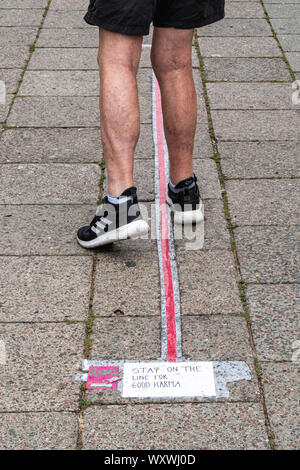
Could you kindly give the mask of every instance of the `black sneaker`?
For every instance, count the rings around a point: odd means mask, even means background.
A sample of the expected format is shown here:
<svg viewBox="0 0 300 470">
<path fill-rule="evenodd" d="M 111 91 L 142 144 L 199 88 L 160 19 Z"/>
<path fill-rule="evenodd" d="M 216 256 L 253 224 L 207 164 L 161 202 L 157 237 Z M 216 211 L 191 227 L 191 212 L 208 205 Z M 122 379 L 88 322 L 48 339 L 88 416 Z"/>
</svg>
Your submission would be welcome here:
<svg viewBox="0 0 300 470">
<path fill-rule="evenodd" d="M 203 203 L 201 199 L 196 176 L 194 176 L 186 179 L 178 183 L 173 190 L 168 184 L 168 192 L 167 201 L 174 213 L 174 222 L 177 224 L 189 224 L 202 222 L 204 218 L 203 207 Z"/>
<path fill-rule="evenodd" d="M 120 197 L 120 204 L 111 204 L 106 196 L 103 200 L 103 204 L 99 208 L 96 215 L 89 226 L 81 227 L 77 233 L 77 240 L 80 245 L 85 248 L 93 248 L 109 244 L 118 240 L 124 240 L 130 238 L 137 238 L 149 232 L 149 227 L 147 223 L 141 216 L 137 199 L 136 188 L 132 187 L 124 191 Z M 124 202 L 121 201 L 124 197 Z"/>
</svg>

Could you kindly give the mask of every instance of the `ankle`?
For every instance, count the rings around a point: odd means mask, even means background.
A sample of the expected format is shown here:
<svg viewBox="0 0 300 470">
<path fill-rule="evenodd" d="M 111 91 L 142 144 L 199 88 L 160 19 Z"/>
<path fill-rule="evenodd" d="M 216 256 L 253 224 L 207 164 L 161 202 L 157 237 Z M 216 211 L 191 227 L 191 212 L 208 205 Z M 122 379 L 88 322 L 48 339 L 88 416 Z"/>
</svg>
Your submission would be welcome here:
<svg viewBox="0 0 300 470">
<path fill-rule="evenodd" d="M 120 197 L 125 190 L 134 186 L 133 181 L 128 179 L 129 180 L 122 180 L 124 181 L 118 180 L 113 182 L 112 183 L 110 179 L 108 182 L 108 192 L 109 196 L 113 198 L 117 198 Z"/>
</svg>

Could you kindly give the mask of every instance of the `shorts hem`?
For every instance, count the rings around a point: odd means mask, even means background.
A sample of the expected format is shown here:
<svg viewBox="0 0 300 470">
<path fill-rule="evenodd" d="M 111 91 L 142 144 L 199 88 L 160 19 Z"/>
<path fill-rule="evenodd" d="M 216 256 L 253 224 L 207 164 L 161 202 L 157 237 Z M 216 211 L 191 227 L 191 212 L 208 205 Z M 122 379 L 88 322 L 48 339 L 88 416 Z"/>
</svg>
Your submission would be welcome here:
<svg viewBox="0 0 300 470">
<path fill-rule="evenodd" d="M 225 18 L 225 13 L 223 12 L 221 13 L 205 19 L 189 23 L 177 23 L 177 25 L 174 21 L 171 25 L 171 23 L 162 23 L 154 21 L 153 24 L 156 27 L 166 28 L 185 29 L 191 29 L 203 27 L 213 23 L 221 20 Z"/>
<path fill-rule="evenodd" d="M 84 19 L 87 23 L 91 25 L 100 27 L 107 30 L 121 34 L 136 36 L 145 36 L 149 35 L 150 27 L 133 26 L 113 23 L 106 23 L 92 16 L 87 14 Z"/>
</svg>

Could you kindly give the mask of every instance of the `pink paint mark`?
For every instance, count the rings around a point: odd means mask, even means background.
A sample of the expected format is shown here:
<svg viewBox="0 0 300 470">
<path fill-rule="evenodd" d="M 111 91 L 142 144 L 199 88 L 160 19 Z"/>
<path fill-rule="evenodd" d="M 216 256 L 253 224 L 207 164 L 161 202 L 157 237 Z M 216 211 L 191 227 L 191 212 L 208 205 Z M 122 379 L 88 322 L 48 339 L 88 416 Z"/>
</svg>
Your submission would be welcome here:
<svg viewBox="0 0 300 470">
<path fill-rule="evenodd" d="M 160 87 L 156 79 L 155 82 L 156 117 L 157 145 L 158 159 L 159 181 L 160 211 L 161 241 L 161 251 L 163 270 L 163 275 L 165 287 L 166 317 L 167 329 L 167 360 L 171 362 L 175 362 L 177 358 L 176 323 L 175 313 L 174 294 L 173 281 L 170 257 L 168 217 L 168 212 L 166 199 L 167 189 L 165 166 L 165 157 L 166 159 L 164 144 L 163 124 Z"/>
<path fill-rule="evenodd" d="M 119 367 L 112 366 L 100 367 L 90 366 L 88 373 L 86 388 L 89 389 L 95 389 L 99 390 L 110 389 L 117 389 L 117 384 L 119 380 L 120 380 L 118 376 L 119 372 Z"/>
</svg>

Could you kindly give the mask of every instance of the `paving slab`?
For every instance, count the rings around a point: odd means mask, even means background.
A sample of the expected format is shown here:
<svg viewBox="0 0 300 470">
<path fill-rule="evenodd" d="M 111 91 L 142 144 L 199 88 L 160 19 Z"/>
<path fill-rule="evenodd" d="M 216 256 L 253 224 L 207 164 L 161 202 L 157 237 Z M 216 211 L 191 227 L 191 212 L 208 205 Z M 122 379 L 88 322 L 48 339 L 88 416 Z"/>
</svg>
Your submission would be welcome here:
<svg viewBox="0 0 300 470">
<path fill-rule="evenodd" d="M 252 362 L 252 352 L 249 340 L 249 335 L 245 318 L 230 316 L 217 316 L 213 317 L 205 316 L 187 316 L 183 318 L 182 323 L 183 357 L 196 361 L 200 361 L 211 360 L 216 361 L 220 360 L 228 361 L 243 360 L 250 363 Z"/>
<path fill-rule="evenodd" d="M 219 142 L 218 148 L 222 159 L 222 169 L 225 176 L 229 178 L 242 178 L 281 177 L 289 177 L 300 176 L 299 148 L 300 142 Z"/>
<path fill-rule="evenodd" d="M 198 178 L 200 191 L 203 199 L 217 199 L 221 198 L 221 189 L 218 177 L 218 174 L 215 162 L 209 159 L 199 159 L 194 161 L 194 171 Z"/>
<path fill-rule="evenodd" d="M 203 250 L 231 250 L 229 232 L 227 228 L 224 213 L 223 203 L 222 200 L 216 199 L 209 199 L 204 201 L 204 212 L 205 216 L 204 229 L 204 241 Z M 180 240 L 178 235 L 175 241 L 176 250 L 180 250 L 183 251 L 187 249 L 187 243 L 191 243 L 190 236 L 190 230 L 186 232 L 182 230 Z"/>
<path fill-rule="evenodd" d="M 231 1 L 227 1 L 226 6 L 226 18 L 265 18 L 264 11 L 260 3 L 246 0 L 246 1 L 237 2 Z"/>
<path fill-rule="evenodd" d="M 249 82 L 270 81 L 274 80 L 279 81 L 290 81 L 290 74 L 284 61 L 279 58 L 205 58 L 204 60 L 206 76 L 208 81 L 226 81 Z"/>
<path fill-rule="evenodd" d="M 275 434 L 275 441 L 277 450 L 298 450 L 300 445 L 299 432 L 299 419 L 296 418 L 299 416 L 299 394 L 298 390 L 299 378 L 299 365 L 291 364 L 262 363 L 263 382 L 266 404 L 268 409 L 268 413 L 272 429 Z"/>
<path fill-rule="evenodd" d="M 2 299 L 0 305 L 0 322 L 28 322 L 77 320 L 86 321 L 88 313 L 91 277 L 92 273 L 92 261 L 90 257 L 4 257 L 0 258 L 0 271 L 5 274 L 1 281 Z"/>
<path fill-rule="evenodd" d="M 277 34 L 299 34 L 300 28 L 300 17 L 296 15 L 292 18 L 282 18 L 280 19 L 276 18 L 271 18 L 271 23 L 273 27 Z"/>
<path fill-rule="evenodd" d="M 235 109 L 239 110 L 244 109 L 257 109 L 261 110 L 274 109 L 293 109 L 294 106 L 291 97 L 291 85 L 283 83 L 208 83 L 207 88 L 211 109 Z"/>
<path fill-rule="evenodd" d="M 30 128 L 21 129 L 15 129 L 7 130 L 1 135 L 0 158 L 0 163 L 17 162 L 29 163 L 66 162 L 78 162 L 82 163 L 102 161 L 102 152 L 100 134 L 99 129 L 77 128 L 30 129 Z M 153 158 L 154 153 L 152 131 L 152 124 L 141 124 L 141 136 L 136 151 L 135 159 Z M 210 156 L 212 152 L 210 141 L 206 134 L 209 131 L 199 124 L 196 138 L 195 155 L 197 158 Z"/>
<path fill-rule="evenodd" d="M 300 298 L 298 285 L 287 285 L 265 286 L 251 285 L 247 287 L 247 299 L 250 311 L 252 327 L 257 354 L 260 361 L 290 361 L 292 357 L 293 344 L 296 340 L 300 341 L 299 328 Z"/>
<path fill-rule="evenodd" d="M 4 81 L 6 88 L 6 93 L 7 93 L 11 94 L 16 92 L 17 88 L 18 81 L 20 78 L 22 70 L 17 68 L 13 69 L 0 69 L 0 81 Z"/>
<path fill-rule="evenodd" d="M 270 4 L 284 4 L 286 3 L 289 4 L 294 3 L 292 4 L 297 4 L 299 0 L 268 0 L 263 2 L 267 10 Z M 239 1 L 237 0 L 231 0 L 234 1 Z"/>
<path fill-rule="evenodd" d="M 204 114 L 204 118 L 207 122 L 207 115 L 203 91 L 203 86 L 200 71 L 199 69 L 193 69 L 193 77 L 195 85 L 197 96 L 198 117 L 198 122 L 202 117 Z"/>
<path fill-rule="evenodd" d="M 100 169 L 98 165 L 92 164 L 45 164 L 41 165 L 33 164 L 11 164 L 0 166 L 0 184 L 3 189 L 0 199 L 0 204 L 59 204 L 57 203 L 70 204 L 74 203 L 83 204 L 96 203 L 99 195 L 100 173 Z"/>
<path fill-rule="evenodd" d="M 154 253 L 156 256 L 157 249 L 157 245 L 155 237 L 151 238 L 150 235 L 148 238 L 142 239 L 138 239 L 121 241 L 117 243 L 100 248 L 94 250 L 94 253 L 101 259 L 99 260 L 107 258 L 112 261 L 114 258 L 119 263 L 125 260 L 126 261 L 131 260 L 135 261 L 141 259 L 143 259 L 145 255 L 152 254 Z M 141 203 L 141 206 L 146 206 L 149 215 L 151 214 L 150 205 L 149 203 Z M 155 230 L 151 225 L 151 229 L 154 234 Z M 155 222 L 151 224 L 155 227 Z M 152 222 L 149 220 L 150 224 Z"/>
<path fill-rule="evenodd" d="M 52 48 L 39 48 L 37 47 L 29 63 L 28 70 L 98 70 L 97 56 L 98 52 L 98 48 L 94 47 L 80 48 L 66 48 L 62 47 Z"/>
<path fill-rule="evenodd" d="M 1 365 L 2 375 L 0 387 L 2 396 L 7 398 L 1 402 L 0 411 L 18 412 L 27 411 L 78 411 L 79 401 L 80 384 L 73 379 L 80 366 L 80 361 L 82 357 L 85 334 L 85 323 L 73 324 L 32 324 L 16 323 L 14 324 L 0 324 L 0 336 L 6 347 L 7 360 L 5 365 Z M 16 388 L 16 379 L 18 384 Z"/>
<path fill-rule="evenodd" d="M 44 23 L 43 28 L 63 28 L 67 29 L 72 28 L 88 28 L 90 27 L 83 19 L 86 13 L 87 9 L 75 10 L 71 11 L 56 11 L 51 8 L 48 13 Z M 83 2 L 82 7 L 88 7 L 88 3 L 85 2 L 85 5 Z"/>
<path fill-rule="evenodd" d="M 290 226 L 280 227 L 270 226 L 268 227 L 240 227 L 235 230 L 235 236 L 242 277 L 245 282 L 277 283 L 282 282 L 300 282 L 300 277 L 298 268 L 300 260 L 299 245 L 299 227 L 295 226 Z"/>
<path fill-rule="evenodd" d="M 300 51 L 300 34 L 296 34 L 290 35 L 291 34 L 286 35 L 278 34 L 277 36 L 280 43 L 284 51 Z"/>
<path fill-rule="evenodd" d="M 199 116 L 198 114 L 198 119 L 195 138 L 194 153 L 194 159 L 211 157 L 214 153 L 214 150 L 212 146 L 212 142 L 209 135 L 208 123 L 207 122 L 207 116 L 205 119 L 205 115 Z M 199 117 L 203 119 L 203 120 L 199 122 Z"/>
<path fill-rule="evenodd" d="M 0 448 L 4 450 L 72 450 L 76 449 L 78 430 L 77 423 L 78 419 L 75 413 L 58 412 L 32 413 L 1 413 L 1 420 L 2 424 L 0 432 Z"/>
<path fill-rule="evenodd" d="M 47 0 L 14 0 L 13 8 L 18 9 L 31 9 L 35 8 L 40 9 L 46 7 L 48 2 Z M 11 0 L 1 0 L 1 9 L 5 8 L 10 9 L 12 9 L 12 5 Z"/>
<path fill-rule="evenodd" d="M 292 110 L 288 111 L 282 110 L 270 111 L 248 110 L 212 110 L 212 117 L 217 139 L 220 140 L 241 141 L 262 140 L 275 140 L 296 141 L 300 141 L 300 113 Z"/>
<path fill-rule="evenodd" d="M 91 96 L 99 96 L 99 75 L 98 71 L 80 70 L 80 71 L 29 71 L 25 73 L 23 81 L 19 91 L 19 96 L 80 96 L 84 97 Z"/>
<path fill-rule="evenodd" d="M 205 222 L 204 245 L 205 250 L 230 250 L 230 241 L 229 232 L 227 228 L 226 221 L 224 215 L 224 208 L 222 200 L 215 200 L 211 199 L 204 202 Z"/>
<path fill-rule="evenodd" d="M 57 254 L 87 254 L 87 251 L 81 248 L 76 241 L 76 234 L 79 227 L 89 224 L 95 214 L 96 206 L 94 205 L 73 206 L 59 205 L 36 205 L 16 206 L 2 205 L 0 208 L 0 215 L 2 222 L 0 226 L 0 253 L 3 255 L 34 255 Z M 15 230 L 20 224 L 20 220 L 22 224 L 22 230 Z"/>
<path fill-rule="evenodd" d="M 261 180 L 238 180 L 226 181 L 226 187 L 233 224 L 242 225 L 271 225 L 300 224 L 299 204 L 300 180 Z"/>
<path fill-rule="evenodd" d="M 9 47 L 12 49 L 8 52 L 13 53 L 15 48 L 10 46 L 17 46 L 21 47 L 24 46 L 28 46 L 33 43 L 36 38 L 37 33 L 38 29 L 37 27 L 13 27 L 7 26 L 9 27 L 0 27 L 0 43 L 4 49 L 5 48 Z"/>
<path fill-rule="evenodd" d="M 209 37 L 201 37 L 199 40 L 200 49 L 203 57 L 244 57 L 248 58 L 255 57 L 282 57 L 281 52 L 274 38 L 266 37 L 255 37 L 251 38 L 239 37 L 215 37 L 212 39 Z"/>
<path fill-rule="evenodd" d="M 62 47 L 81 48 L 85 47 L 92 48 L 98 47 L 99 35 L 98 28 L 94 27 L 88 28 L 43 28 L 37 42 L 37 47 Z"/>
<path fill-rule="evenodd" d="M 141 256 L 137 256 L 120 259 L 105 257 L 99 257 L 96 269 L 93 309 L 94 315 L 105 316 L 114 316 L 118 315 L 133 316 L 160 316 L 160 280 L 158 258 L 155 254 Z M 117 275 L 118 281 L 116 285 L 110 281 Z"/>
<path fill-rule="evenodd" d="M 81 0 L 65 0 L 62 4 L 61 0 L 52 0 L 51 5 L 51 10 L 55 10 L 61 11 L 68 10 L 72 11 L 77 10 L 82 10 L 83 8 L 83 1 Z"/>
<path fill-rule="evenodd" d="M 8 126 L 27 127 L 98 127 L 100 118 L 99 111 L 98 97 L 66 97 L 27 97 L 17 98 L 8 120 Z"/>
<path fill-rule="evenodd" d="M 29 55 L 29 50 L 27 46 L 11 47 L 10 46 L 0 47 L 0 63 L 2 68 L 22 68 L 25 66 L 25 62 Z"/>
<path fill-rule="evenodd" d="M 245 37 L 271 36 L 272 34 L 270 27 L 268 23 L 265 19 L 251 19 L 247 18 L 237 19 L 231 19 L 226 17 L 223 20 L 197 29 L 198 36 L 203 37 L 211 36 L 214 37 L 224 37 L 229 36 L 231 37 L 236 36 L 240 37 L 247 36 Z"/>
<path fill-rule="evenodd" d="M 140 137 L 136 148 L 135 155 L 135 161 L 140 159 L 144 160 L 145 159 L 154 159 L 154 152 L 153 135 L 152 124 L 148 123 L 150 124 L 141 124 L 140 131 Z"/>
<path fill-rule="evenodd" d="M 235 274 L 235 268 L 232 253 L 228 251 L 215 250 L 213 251 L 193 251 L 177 252 L 181 300 L 181 309 L 183 315 L 198 315 L 228 313 L 242 313 L 242 305 L 239 296 Z"/>
<path fill-rule="evenodd" d="M 292 69 L 296 72 L 300 72 L 300 52 L 289 52 L 291 53 L 286 53 L 286 56 L 290 64 Z"/>
<path fill-rule="evenodd" d="M 19 26 L 23 27 L 30 26 L 39 26 L 41 23 L 43 17 L 44 9 L 31 9 L 33 10 L 26 9 L 22 10 L 18 9 L 4 9 L 0 8 L 0 26 L 7 26 L 12 27 Z"/>
<path fill-rule="evenodd" d="M 93 343 L 91 359 L 100 360 L 121 360 L 125 359 L 130 360 L 138 360 L 141 358 L 144 360 L 157 360 L 160 356 L 160 341 L 161 319 L 156 317 L 129 317 L 119 316 L 112 318 L 106 318 L 96 319 L 94 323 L 93 331 L 91 336 Z"/>
<path fill-rule="evenodd" d="M 84 449 L 145 450 L 167 450 L 171 449 L 175 450 L 234 449 L 268 449 L 267 437 L 264 426 L 264 417 L 262 407 L 257 404 L 200 404 L 195 406 L 191 404 L 177 405 L 148 405 L 130 405 L 91 407 L 84 413 L 84 430 L 83 439 Z M 116 415 L 119 419 L 116 427 L 115 420 Z"/>
<path fill-rule="evenodd" d="M 288 4 L 283 2 L 275 4 L 267 4 L 266 7 L 267 12 L 269 17 L 272 18 L 295 18 L 299 17 L 300 13 L 300 6 L 295 0 L 291 0 Z"/>
<path fill-rule="evenodd" d="M 39 163 L 78 162 L 82 163 L 99 162 L 102 160 L 102 154 L 100 134 L 99 129 L 88 129 L 80 128 L 68 129 L 64 128 L 50 129 L 27 129 L 16 129 L 6 130 L 0 137 L 0 163 Z"/>
</svg>

